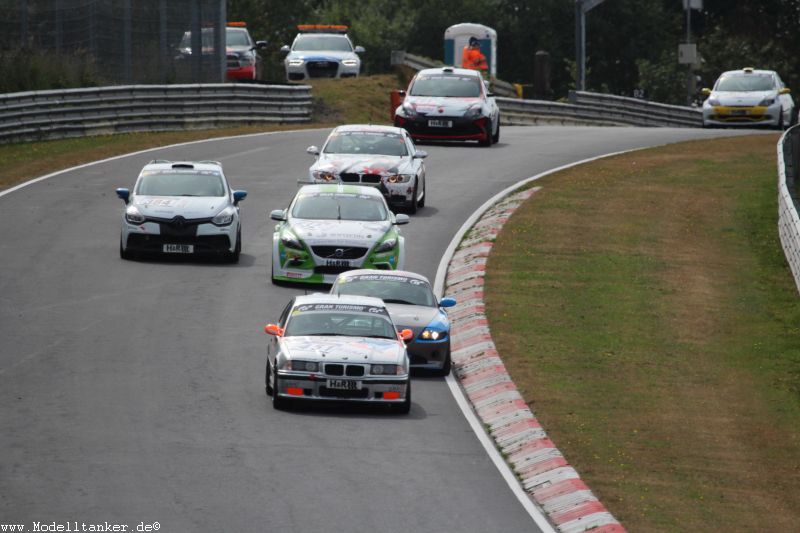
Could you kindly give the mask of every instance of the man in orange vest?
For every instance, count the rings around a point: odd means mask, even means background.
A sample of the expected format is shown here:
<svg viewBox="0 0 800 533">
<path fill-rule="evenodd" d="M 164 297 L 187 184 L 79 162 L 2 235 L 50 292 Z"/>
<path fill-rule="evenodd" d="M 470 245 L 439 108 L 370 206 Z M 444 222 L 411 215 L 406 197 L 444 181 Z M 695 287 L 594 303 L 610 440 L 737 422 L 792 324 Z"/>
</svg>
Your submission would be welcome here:
<svg viewBox="0 0 800 533">
<path fill-rule="evenodd" d="M 462 67 L 468 69 L 483 71 L 485 73 L 488 68 L 488 64 L 486 58 L 480 50 L 480 41 L 474 36 L 470 37 L 468 45 L 463 48 L 462 55 Z"/>
</svg>

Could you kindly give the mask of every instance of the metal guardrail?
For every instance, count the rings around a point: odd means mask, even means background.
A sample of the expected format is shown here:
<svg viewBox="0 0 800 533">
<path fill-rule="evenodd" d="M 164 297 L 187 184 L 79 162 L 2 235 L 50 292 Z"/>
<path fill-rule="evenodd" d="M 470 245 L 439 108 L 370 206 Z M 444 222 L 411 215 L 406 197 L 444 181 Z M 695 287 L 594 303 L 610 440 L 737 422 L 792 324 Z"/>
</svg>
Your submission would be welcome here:
<svg viewBox="0 0 800 533">
<path fill-rule="evenodd" d="M 777 144 L 778 176 L 778 232 L 785 256 L 793 275 L 798 290 L 800 293 L 800 217 L 798 213 L 797 182 L 800 169 L 800 126 L 794 126 L 785 132 Z"/>
<path fill-rule="evenodd" d="M 190 84 L 186 85 L 133 85 L 0 94 L 0 142 L 52 139 L 138 131 L 159 131 L 207 128 L 237 124 L 310 122 L 312 102 L 310 86 L 292 86 L 240 84 Z"/>
<path fill-rule="evenodd" d="M 571 104 L 587 106 L 613 112 L 619 115 L 619 121 L 633 125 L 654 126 L 702 127 L 702 111 L 696 108 L 651 102 L 635 98 L 580 91 L 569 91 L 569 100 Z"/>
</svg>

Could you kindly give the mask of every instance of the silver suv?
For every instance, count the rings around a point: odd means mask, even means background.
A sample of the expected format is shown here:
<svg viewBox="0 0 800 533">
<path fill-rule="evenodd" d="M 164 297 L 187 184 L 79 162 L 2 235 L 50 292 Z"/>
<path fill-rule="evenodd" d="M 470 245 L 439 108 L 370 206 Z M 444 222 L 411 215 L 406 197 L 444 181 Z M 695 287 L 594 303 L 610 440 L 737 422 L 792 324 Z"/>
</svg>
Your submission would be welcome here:
<svg viewBox="0 0 800 533">
<path fill-rule="evenodd" d="M 347 26 L 333 25 L 298 25 L 300 32 L 295 38 L 291 46 L 285 45 L 281 48 L 281 52 L 288 53 L 284 61 L 287 81 L 301 81 L 311 78 L 334 78 L 355 77 L 359 75 L 361 66 L 361 61 L 358 54 L 366 52 L 362 46 L 354 46 L 347 35 Z"/>
</svg>

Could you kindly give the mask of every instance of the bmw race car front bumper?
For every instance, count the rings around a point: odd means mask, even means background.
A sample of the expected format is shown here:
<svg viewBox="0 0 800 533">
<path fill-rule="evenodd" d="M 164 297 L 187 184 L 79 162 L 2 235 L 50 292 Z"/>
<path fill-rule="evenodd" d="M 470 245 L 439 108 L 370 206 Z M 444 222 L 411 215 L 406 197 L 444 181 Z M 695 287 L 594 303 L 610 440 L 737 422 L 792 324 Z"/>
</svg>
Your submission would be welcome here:
<svg viewBox="0 0 800 533">
<path fill-rule="evenodd" d="M 277 389 L 272 393 L 288 399 L 374 403 L 401 404 L 406 401 L 410 376 L 383 376 L 379 377 L 367 376 L 356 378 L 344 378 L 340 376 L 330 377 L 322 375 L 310 375 L 306 373 L 296 373 L 279 370 L 277 376 Z M 346 381 L 352 388 L 330 388 L 334 381 L 341 387 Z"/>
</svg>

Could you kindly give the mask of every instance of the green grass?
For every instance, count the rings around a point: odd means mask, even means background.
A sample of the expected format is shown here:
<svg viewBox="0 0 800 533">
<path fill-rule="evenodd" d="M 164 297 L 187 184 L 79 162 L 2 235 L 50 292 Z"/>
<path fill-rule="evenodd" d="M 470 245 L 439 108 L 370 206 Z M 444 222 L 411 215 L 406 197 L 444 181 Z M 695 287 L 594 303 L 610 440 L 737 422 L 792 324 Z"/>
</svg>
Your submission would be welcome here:
<svg viewBox="0 0 800 533">
<path fill-rule="evenodd" d="M 487 312 L 497 346 L 514 379 L 550 435 L 607 506 L 632 531 L 789 531 L 800 525 L 800 301 L 777 238 L 775 135 L 680 144 L 622 156 L 569 170 L 536 182 L 542 189 L 514 215 L 498 238 L 487 269 Z"/>
</svg>

